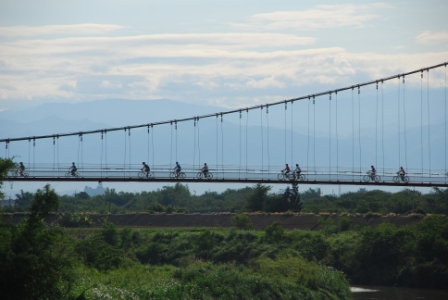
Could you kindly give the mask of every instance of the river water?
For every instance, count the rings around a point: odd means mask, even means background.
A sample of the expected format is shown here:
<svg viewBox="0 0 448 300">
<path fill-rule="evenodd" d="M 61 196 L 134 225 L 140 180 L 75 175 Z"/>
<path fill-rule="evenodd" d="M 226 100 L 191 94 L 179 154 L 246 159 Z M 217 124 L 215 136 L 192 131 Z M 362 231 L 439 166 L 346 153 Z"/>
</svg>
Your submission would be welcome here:
<svg viewBox="0 0 448 300">
<path fill-rule="evenodd" d="M 439 290 L 421 289 L 399 288 L 389 287 L 367 286 L 358 286 L 354 287 L 351 287 L 353 300 L 420 300 L 444 300 L 448 299 L 448 290 Z"/>
</svg>

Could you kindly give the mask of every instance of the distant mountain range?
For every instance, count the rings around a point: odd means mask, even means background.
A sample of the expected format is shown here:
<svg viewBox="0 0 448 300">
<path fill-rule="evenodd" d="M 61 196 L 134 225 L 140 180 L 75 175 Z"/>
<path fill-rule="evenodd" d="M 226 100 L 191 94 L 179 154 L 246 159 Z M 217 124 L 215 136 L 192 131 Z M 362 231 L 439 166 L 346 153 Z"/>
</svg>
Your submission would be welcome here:
<svg viewBox="0 0 448 300">
<path fill-rule="evenodd" d="M 220 118 L 201 119 L 195 127 L 192 121 L 179 124 L 177 131 L 174 125 L 155 126 L 148 135 L 147 128 L 131 130 L 131 137 L 123 131 L 111 132 L 102 140 L 100 134 L 83 136 L 83 142 L 78 136 L 61 138 L 54 147 L 51 139 L 36 141 L 35 153 L 28 141 L 10 143 L 9 155 L 30 164 L 34 156 L 36 162 L 50 164 L 57 161 L 64 165 L 74 161 L 79 165 L 107 163 L 140 165 L 142 161 L 147 161 L 151 164 L 169 166 L 177 159 L 186 166 L 206 162 L 213 168 L 214 165 L 261 167 L 280 168 L 286 162 L 293 164 L 300 163 L 304 168 L 313 166 L 315 160 L 317 168 L 327 169 L 330 164 L 335 171 L 337 161 L 342 168 L 367 170 L 373 163 L 381 170 L 383 163 L 382 153 L 384 148 L 384 168 L 397 169 L 400 164 L 410 169 L 421 170 L 423 148 L 423 162 L 425 170 L 429 168 L 429 162 L 431 158 L 431 169 L 445 170 L 445 124 L 433 124 L 430 129 L 430 148 L 428 144 L 428 126 L 423 127 L 423 145 L 421 139 L 421 129 L 416 127 L 400 133 L 400 145 L 398 133 L 387 130 L 384 141 L 375 142 L 375 130 L 363 130 L 361 136 L 346 134 L 337 141 L 333 128 L 331 141 L 328 137 L 328 132 L 318 131 L 315 136 L 308 136 L 308 129 L 303 124 L 292 132 L 289 127 L 282 129 L 283 120 L 280 115 L 272 115 L 269 129 L 251 114 L 247 128 L 245 121 L 241 123 L 238 114 L 224 118 L 221 128 Z M 137 101 L 117 99 L 78 103 L 47 103 L 30 108 L 0 111 L 0 138 L 11 138 L 93 130 L 151 123 L 204 115 L 228 110 L 221 107 L 192 105 L 165 99 L 146 101 Z M 361 140 L 361 160 L 359 153 L 359 140 Z"/>
</svg>

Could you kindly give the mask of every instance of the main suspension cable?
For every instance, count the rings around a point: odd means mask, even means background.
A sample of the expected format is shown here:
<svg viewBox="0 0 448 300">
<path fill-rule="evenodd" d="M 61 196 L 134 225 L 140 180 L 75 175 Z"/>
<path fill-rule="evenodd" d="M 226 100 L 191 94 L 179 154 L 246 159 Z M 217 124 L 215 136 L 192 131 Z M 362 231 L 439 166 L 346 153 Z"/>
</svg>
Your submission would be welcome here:
<svg viewBox="0 0 448 300">
<path fill-rule="evenodd" d="M 355 86 L 351 86 L 345 87 L 337 89 L 299 97 L 280 101 L 270 104 L 270 106 L 301 100 L 309 99 L 311 97 L 316 97 L 326 95 L 332 92 L 339 92 L 351 89 Z M 420 72 L 422 69 L 409 72 L 371 81 L 355 85 L 359 87 L 370 85 L 375 83 L 380 80 L 384 81 L 391 80 L 400 76 L 408 75 Z M 13 141 L 26 140 L 29 138 L 39 139 L 50 138 L 54 135 L 49 135 L 29 137 L 25 137 L 10 139 L 0 139 L 0 142 L 9 142 Z M 438 68 L 446 65 L 446 62 L 425 68 L 424 69 L 427 70 Z M 239 109 L 228 111 L 217 113 L 217 114 L 222 115 L 235 113 L 239 111 Z M 65 133 L 57 134 L 60 136 L 74 136 L 79 134 L 79 132 L 75 132 L 73 133 Z M 154 125 L 161 125 L 168 124 L 172 122 L 172 120 L 168 121 L 164 121 L 160 122 L 152 123 Z M 139 124 L 141 125 L 127 126 L 127 128 L 141 128 L 147 126 L 147 124 Z M 119 131 L 125 128 L 122 127 L 115 128 L 111 128 L 103 129 L 102 130 L 113 131 Z M 89 131 L 81 132 L 83 134 L 92 134 L 101 132 L 101 130 L 91 130 L 93 131 Z M 212 114 L 204 115 L 200 116 L 200 118 L 207 118 L 215 116 L 216 112 Z M 178 120 L 176 121 L 191 121 L 195 117 L 191 117 Z M 247 108 L 248 109 L 258 109 L 261 105 L 258 105 Z"/>
</svg>

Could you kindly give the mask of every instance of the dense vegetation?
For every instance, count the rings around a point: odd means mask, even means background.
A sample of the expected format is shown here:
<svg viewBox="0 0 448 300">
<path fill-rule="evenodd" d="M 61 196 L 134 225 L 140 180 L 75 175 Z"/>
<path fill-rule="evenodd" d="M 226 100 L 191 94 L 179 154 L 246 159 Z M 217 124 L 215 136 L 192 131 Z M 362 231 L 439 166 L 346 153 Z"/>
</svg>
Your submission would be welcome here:
<svg viewBox="0 0 448 300">
<path fill-rule="evenodd" d="M 395 228 L 392 224 L 385 223 L 375 228 L 366 227 L 352 228 L 349 218 L 343 217 L 336 223 L 330 219 L 322 220 L 325 229 L 318 232 L 302 231 L 285 231 L 279 222 L 266 227 L 264 231 L 252 231 L 249 217 L 237 214 L 234 218 L 235 229 L 204 229 L 150 230 L 118 229 L 106 220 L 101 229 L 64 229 L 55 225 L 45 226 L 42 219 L 52 210 L 57 208 L 59 198 L 48 185 L 33 196 L 30 216 L 20 225 L 0 223 L 0 289 L 5 299 L 145 299 L 351 299 L 348 283 L 388 285 L 430 288 L 445 288 L 448 281 L 448 219 L 444 216 L 428 216 L 412 227 Z"/>
<path fill-rule="evenodd" d="M 117 229 L 113 224 L 106 221 L 101 230 L 70 231 L 57 226 L 47 226 L 43 219 L 59 206 L 59 198 L 47 184 L 43 190 L 38 190 L 30 202 L 30 213 L 22 224 L 17 225 L 0 222 L 0 287 L 3 299 L 203 299 L 350 299 L 350 292 L 346 278 L 341 272 L 305 258 L 296 250 L 287 246 L 289 234 L 284 232 L 279 222 L 268 226 L 264 232 L 256 232 L 232 230 L 169 230 L 142 231 L 127 229 Z"/>
<path fill-rule="evenodd" d="M 173 186 L 166 186 L 159 190 L 138 193 L 122 192 L 117 192 L 113 189 L 106 189 L 105 195 L 89 197 L 84 191 L 73 196 L 65 195 L 61 196 L 61 204 L 59 210 L 63 212 L 72 212 L 121 213 L 141 211 L 152 212 L 179 212 L 192 213 L 257 211 L 274 212 L 299 211 L 312 213 L 329 212 L 340 213 L 344 212 L 365 214 L 369 212 L 379 213 L 385 215 L 389 213 L 400 214 L 408 214 L 413 211 L 422 214 L 448 214 L 448 189 L 433 189 L 430 193 L 424 194 L 418 191 L 407 189 L 394 193 L 379 190 L 369 191 L 362 189 L 340 195 L 321 195 L 320 189 L 308 189 L 300 193 L 296 187 L 288 188 L 279 194 L 271 193 L 271 186 L 257 185 L 240 189 L 228 189 L 221 193 L 209 192 L 199 195 L 191 192 L 188 186 L 178 183 Z M 22 192 L 16 196 L 15 206 L 5 207 L 4 211 L 28 211 L 32 193 Z"/>
<path fill-rule="evenodd" d="M 367 226 L 353 227 L 349 218 L 341 217 L 336 221 L 330 218 L 321 220 L 324 229 L 318 232 L 292 230 L 286 232 L 278 222 L 271 224 L 262 231 L 254 231 L 248 215 L 238 214 L 233 217 L 234 229 L 182 229 L 170 230 L 156 229 L 138 230 L 126 228 L 120 230 L 107 220 L 100 229 L 80 228 L 69 229 L 61 226 L 65 222 L 88 227 L 90 220 L 81 214 L 69 214 L 70 218 L 62 218 L 59 224 L 47 225 L 44 220 L 51 212 L 58 211 L 63 200 L 47 185 L 34 194 L 22 193 L 22 205 L 30 212 L 21 224 L 0 223 L 0 289 L 3 299 L 351 299 L 348 283 L 387 285 L 446 289 L 448 280 L 448 217 L 441 215 L 426 216 L 416 225 L 398 228 L 388 223 L 372 228 Z M 337 198 L 321 197 L 319 191 L 309 190 L 299 196 L 292 188 L 279 195 L 269 194 L 269 188 L 259 185 L 244 190 L 246 194 L 240 210 L 266 210 L 271 209 L 317 211 L 327 206 L 326 211 L 339 211 L 361 209 L 347 204 L 366 200 L 369 204 L 381 202 L 385 213 L 392 207 L 385 193 L 376 191 L 347 194 Z M 422 211 L 443 210 L 447 199 L 447 190 L 435 190 L 430 196 L 416 194 L 410 195 Z M 177 207 L 177 202 L 149 201 L 141 199 L 141 203 L 157 210 Z M 409 191 L 404 191 L 395 198 L 403 200 L 401 210 L 409 211 Z M 77 198 L 77 205 L 86 205 L 96 198 L 100 204 L 100 196 L 89 199 L 84 195 L 85 199 Z M 189 193 L 188 187 L 178 185 L 172 188 L 180 188 Z M 241 192 L 229 190 L 226 195 Z"/>
</svg>

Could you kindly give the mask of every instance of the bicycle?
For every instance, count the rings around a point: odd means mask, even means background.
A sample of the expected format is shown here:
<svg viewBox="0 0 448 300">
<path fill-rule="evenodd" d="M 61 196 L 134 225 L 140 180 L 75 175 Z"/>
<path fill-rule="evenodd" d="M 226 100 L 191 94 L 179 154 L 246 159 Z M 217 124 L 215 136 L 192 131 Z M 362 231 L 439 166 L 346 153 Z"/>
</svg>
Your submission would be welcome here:
<svg viewBox="0 0 448 300">
<path fill-rule="evenodd" d="M 282 170 L 281 173 L 278 174 L 278 179 L 281 181 L 285 181 L 286 179 L 290 180 L 294 180 L 294 174 L 291 172 L 287 173 L 286 174 L 284 170 Z"/>
<path fill-rule="evenodd" d="M 139 179 L 154 179 L 155 177 L 153 172 L 151 172 L 141 171 L 143 170 L 139 171 L 138 176 Z"/>
<path fill-rule="evenodd" d="M 184 172 L 171 172 L 169 175 L 170 179 L 185 179 L 186 176 Z"/>
<path fill-rule="evenodd" d="M 394 183 L 400 183 L 402 180 L 404 183 L 408 183 L 410 179 L 409 178 L 409 177 L 405 175 L 401 176 L 403 175 L 396 175 L 398 176 L 394 176 L 393 179 Z"/>
<path fill-rule="evenodd" d="M 381 179 L 381 177 L 377 175 L 373 175 L 373 177 L 371 173 L 367 172 L 367 175 L 364 176 L 363 179 L 364 182 L 368 182 L 372 181 L 379 182 Z"/>
<path fill-rule="evenodd" d="M 306 180 L 306 176 L 304 174 L 300 174 L 298 178 L 296 173 L 295 171 L 292 175 L 292 180 L 297 181 L 304 181 Z"/>
<path fill-rule="evenodd" d="M 213 174 L 210 172 L 205 172 L 207 173 L 202 172 L 198 172 L 196 176 L 198 178 L 196 179 L 201 179 L 205 178 L 209 180 L 211 180 L 213 178 Z"/>
<path fill-rule="evenodd" d="M 65 177 L 68 178 L 73 177 L 77 178 L 80 177 L 80 174 L 76 171 L 72 173 L 72 171 L 69 171 L 65 173 Z"/>
<path fill-rule="evenodd" d="M 28 178 L 29 176 L 30 175 L 26 172 L 22 172 L 22 174 L 20 174 L 19 170 L 14 170 L 16 171 L 12 171 L 10 175 L 10 177 L 14 178 L 21 177 Z"/>
</svg>

